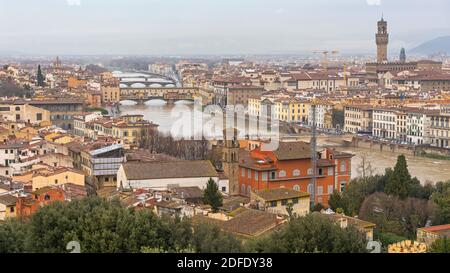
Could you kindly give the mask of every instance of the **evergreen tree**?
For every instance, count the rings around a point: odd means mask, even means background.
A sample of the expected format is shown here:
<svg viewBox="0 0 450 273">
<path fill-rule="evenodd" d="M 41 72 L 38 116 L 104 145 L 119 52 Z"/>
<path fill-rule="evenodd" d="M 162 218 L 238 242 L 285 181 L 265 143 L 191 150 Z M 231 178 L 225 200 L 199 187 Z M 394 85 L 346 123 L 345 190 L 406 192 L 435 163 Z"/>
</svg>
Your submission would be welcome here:
<svg viewBox="0 0 450 273">
<path fill-rule="evenodd" d="M 411 191 L 412 181 L 411 176 L 408 170 L 407 165 L 406 159 L 404 155 L 399 155 L 397 161 L 397 162 L 392 173 L 389 176 L 385 188 L 385 193 L 394 195 L 399 197 L 403 199 L 409 196 Z"/>
<path fill-rule="evenodd" d="M 37 78 L 37 85 L 41 87 L 45 86 L 45 78 L 43 74 L 42 75 L 41 67 L 42 66 L 38 65 Z"/>
<path fill-rule="evenodd" d="M 288 224 L 279 231 L 256 239 L 250 240 L 246 246 L 248 252 L 269 253 L 360 253 L 367 252 L 365 235 L 359 231 L 355 226 L 350 225 L 346 228 L 342 228 L 336 223 L 327 218 L 327 216 L 317 213 L 312 213 L 302 217 L 291 219 Z"/>
<path fill-rule="evenodd" d="M 206 189 L 204 191 L 204 201 L 205 203 L 210 205 L 213 211 L 213 212 L 217 212 L 220 206 L 222 206 L 223 202 L 223 198 L 221 193 L 219 190 L 218 186 L 215 181 L 211 178 L 208 181 Z"/>
</svg>

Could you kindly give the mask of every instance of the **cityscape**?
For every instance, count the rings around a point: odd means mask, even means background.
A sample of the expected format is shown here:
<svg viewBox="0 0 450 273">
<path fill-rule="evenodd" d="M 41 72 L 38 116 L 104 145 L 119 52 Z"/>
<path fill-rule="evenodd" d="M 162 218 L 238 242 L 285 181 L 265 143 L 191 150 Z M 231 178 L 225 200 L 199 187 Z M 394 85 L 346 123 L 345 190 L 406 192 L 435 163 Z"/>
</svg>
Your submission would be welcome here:
<svg viewBox="0 0 450 273">
<path fill-rule="evenodd" d="M 265 1 L 267 6 L 259 7 L 251 0 L 244 4 L 228 1 L 111 1 L 110 8 L 103 0 L 54 1 L 45 4 L 46 11 L 39 15 L 32 13 L 36 4 L 0 3 L 0 28 L 0 253 L 173 253 L 184 255 L 193 253 L 254 253 L 450 253 L 450 37 L 449 2 L 432 0 L 434 8 L 424 9 L 422 1 L 397 1 L 409 6 L 400 13 L 398 4 L 382 0 L 341 0 L 342 6 L 325 11 L 321 19 L 310 15 L 327 1 L 278 1 Z M 177 268 L 200 268 L 213 271 L 211 260 L 187 260 L 181 256 Z M 267 255 L 245 267 L 270 269 L 276 261 Z M 413 23 L 404 18 L 408 14 L 427 13 Z M 17 10 L 23 10 L 24 19 L 14 24 Z M 102 22 L 108 16 L 99 10 L 103 4 L 111 17 Z M 354 16 L 343 11 L 354 6 Z M 44 27 L 31 33 L 38 22 Z"/>
</svg>

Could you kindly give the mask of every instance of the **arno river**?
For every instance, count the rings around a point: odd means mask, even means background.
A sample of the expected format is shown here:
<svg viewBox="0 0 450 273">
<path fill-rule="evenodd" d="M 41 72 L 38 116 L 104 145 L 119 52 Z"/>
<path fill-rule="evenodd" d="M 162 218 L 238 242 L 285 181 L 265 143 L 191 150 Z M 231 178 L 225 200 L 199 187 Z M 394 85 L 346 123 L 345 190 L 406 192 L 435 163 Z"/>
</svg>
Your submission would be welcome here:
<svg viewBox="0 0 450 273">
<path fill-rule="evenodd" d="M 143 114 L 145 119 L 160 125 L 159 128 L 162 132 L 170 133 L 173 129 L 173 125 L 177 123 L 180 124 L 180 115 L 172 111 L 175 105 L 168 105 L 163 101 L 156 100 L 148 102 L 144 105 L 135 105 L 131 102 L 125 102 L 120 106 L 121 114 Z M 412 175 L 417 177 L 423 183 L 429 181 L 436 182 L 446 180 L 450 180 L 450 161 L 424 158 L 406 155 L 408 163 L 409 170 Z M 361 148 L 355 148 L 339 147 L 338 150 L 352 153 L 356 155 L 352 160 L 352 177 L 359 177 L 358 167 L 361 161 L 361 155 L 365 155 L 367 161 L 370 161 L 374 169 L 375 173 L 384 173 L 385 168 L 394 167 L 398 154 L 387 152 L 382 152 Z M 180 107 L 180 103 L 188 109 L 192 109 L 193 105 L 187 102 L 181 101 L 176 104 Z M 181 123 L 186 122 L 182 120 Z"/>
</svg>

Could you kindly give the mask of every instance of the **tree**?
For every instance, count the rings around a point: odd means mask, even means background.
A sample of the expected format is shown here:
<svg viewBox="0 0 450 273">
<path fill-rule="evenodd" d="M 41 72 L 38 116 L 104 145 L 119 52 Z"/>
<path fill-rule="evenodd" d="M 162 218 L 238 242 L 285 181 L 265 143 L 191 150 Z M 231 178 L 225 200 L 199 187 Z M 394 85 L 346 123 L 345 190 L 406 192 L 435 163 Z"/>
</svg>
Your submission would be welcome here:
<svg viewBox="0 0 450 273">
<path fill-rule="evenodd" d="M 37 79 L 36 77 L 37 81 L 37 85 L 41 87 L 44 87 L 45 85 L 45 78 L 41 70 L 41 66 L 39 65 L 38 64 Z"/>
<path fill-rule="evenodd" d="M 192 240 L 192 246 L 196 253 L 238 253 L 242 251 L 242 242 L 230 233 L 222 231 L 219 227 L 209 224 L 199 224 L 194 227 L 194 232 Z"/>
<path fill-rule="evenodd" d="M 416 234 L 416 228 L 425 226 L 425 225 L 433 213 L 434 207 L 429 200 L 409 197 L 402 199 L 396 196 L 386 194 L 381 192 L 377 192 L 367 197 L 362 204 L 359 214 L 359 218 L 376 224 L 377 231 L 384 233 L 393 233 L 397 235 L 413 239 Z"/>
<path fill-rule="evenodd" d="M 450 239 L 447 237 L 443 237 L 445 238 L 440 238 L 434 241 L 430 248 L 429 252 L 434 253 L 450 253 Z"/>
<path fill-rule="evenodd" d="M 410 173 L 408 171 L 406 159 L 404 155 L 399 155 L 395 166 L 393 172 L 389 175 L 385 189 L 385 193 L 398 196 L 403 199 L 409 196 L 411 189 L 412 182 Z"/>
<path fill-rule="evenodd" d="M 69 241 L 77 241 L 81 244 L 81 252 L 94 253 L 111 253 L 140 252 L 143 246 L 168 250 L 174 249 L 175 244 L 173 240 L 169 226 L 152 212 L 147 210 L 135 211 L 124 208 L 118 200 L 108 201 L 95 197 L 90 197 L 78 200 L 67 203 L 56 202 L 41 208 L 28 219 L 27 226 L 27 233 L 25 247 L 28 252 L 55 253 L 67 252 L 66 246 Z"/>
<path fill-rule="evenodd" d="M 281 253 L 355 253 L 367 252 L 365 235 L 359 231 L 352 224 L 346 228 L 342 228 L 336 223 L 327 218 L 327 216 L 317 213 L 312 213 L 305 216 L 292 219 L 281 231 L 272 233 L 273 234 L 249 242 L 247 251 L 251 252 L 266 253 L 276 252 Z"/>
<path fill-rule="evenodd" d="M 205 203 L 210 205 L 213 211 L 213 212 L 217 212 L 220 206 L 221 207 L 223 203 L 223 197 L 220 191 L 219 190 L 218 186 L 215 181 L 211 178 L 208 181 L 206 188 L 204 191 L 204 197 L 203 195 L 204 201 Z"/>
<path fill-rule="evenodd" d="M 335 211 L 339 208 L 344 210 L 345 214 L 353 216 L 358 215 L 360 208 L 366 197 L 373 193 L 384 190 L 384 186 L 386 178 L 386 176 L 377 175 L 364 178 L 360 177 L 352 180 L 347 185 L 344 191 L 340 193 L 336 191 L 331 194 L 329 201 L 330 208 Z"/>
<path fill-rule="evenodd" d="M 433 225 L 446 224 L 450 223 L 450 179 L 449 181 L 436 183 L 435 190 L 432 194 L 431 197 L 432 202 L 436 205 L 436 209 L 432 219 Z"/>
<path fill-rule="evenodd" d="M 312 209 L 310 210 L 314 212 L 319 212 L 323 210 L 325 207 L 322 205 L 324 204 L 318 203 L 317 204 L 316 203 Z"/>
<path fill-rule="evenodd" d="M 19 220 L 15 219 L 7 219 L 4 223 L 0 223 L 0 253 L 20 253 L 25 251 L 25 244 L 26 226 L 22 224 Z"/>
<path fill-rule="evenodd" d="M 357 169 L 360 176 L 364 179 L 368 178 L 366 177 L 370 177 L 374 175 L 375 170 L 372 166 L 370 161 L 367 159 L 367 155 L 363 153 L 360 157 L 361 157 L 361 161 L 359 165 L 358 164 L 358 169 Z"/>
<path fill-rule="evenodd" d="M 345 213 L 346 207 L 347 209 L 347 204 L 345 204 L 345 202 L 342 196 L 339 192 L 335 190 L 330 196 L 329 199 L 328 203 L 331 209 L 336 212 L 339 209 L 343 210 Z"/>
</svg>

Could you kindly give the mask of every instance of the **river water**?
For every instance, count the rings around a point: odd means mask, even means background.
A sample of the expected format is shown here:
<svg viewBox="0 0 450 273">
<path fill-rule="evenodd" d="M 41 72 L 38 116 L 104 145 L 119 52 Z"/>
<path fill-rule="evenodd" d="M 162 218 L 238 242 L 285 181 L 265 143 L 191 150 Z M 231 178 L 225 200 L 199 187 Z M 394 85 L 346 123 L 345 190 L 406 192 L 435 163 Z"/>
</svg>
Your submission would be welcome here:
<svg viewBox="0 0 450 273">
<path fill-rule="evenodd" d="M 120 107 L 121 114 L 143 114 L 145 119 L 151 121 L 159 125 L 159 130 L 166 133 L 181 134 L 185 137 L 191 136 L 192 131 L 185 132 L 178 127 L 189 125 L 193 121 L 198 125 L 202 124 L 202 117 L 195 115 L 202 111 L 192 111 L 194 107 L 192 103 L 185 101 L 180 101 L 173 105 L 169 105 L 165 102 L 161 100 L 152 100 L 143 105 L 134 105 L 136 103 L 124 101 Z M 434 182 L 450 180 L 450 161 L 425 158 L 406 155 L 409 170 L 412 176 L 416 177 L 423 183 L 428 181 Z M 358 167 L 362 161 L 361 156 L 365 155 L 366 161 L 370 161 L 375 173 L 382 174 L 386 168 L 395 166 L 398 154 L 397 153 L 383 152 L 361 148 L 339 147 L 338 150 L 355 154 L 352 160 L 352 178 L 359 177 Z M 210 130 L 219 136 L 223 133 L 221 128 L 214 128 Z"/>
</svg>

